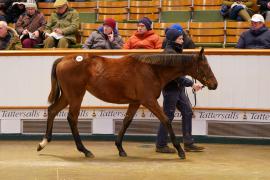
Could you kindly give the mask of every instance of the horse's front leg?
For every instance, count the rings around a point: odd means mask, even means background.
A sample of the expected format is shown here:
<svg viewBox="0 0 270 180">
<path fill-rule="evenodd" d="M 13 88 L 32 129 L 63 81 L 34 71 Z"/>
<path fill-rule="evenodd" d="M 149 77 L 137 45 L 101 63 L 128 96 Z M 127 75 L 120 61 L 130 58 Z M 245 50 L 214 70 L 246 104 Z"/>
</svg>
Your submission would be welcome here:
<svg viewBox="0 0 270 180">
<path fill-rule="evenodd" d="M 127 112 L 123 121 L 123 124 L 118 134 L 117 138 L 115 142 L 115 146 L 116 145 L 119 152 L 119 156 L 124 157 L 128 156 L 127 155 L 125 151 L 122 146 L 122 143 L 123 137 L 132 120 L 140 105 L 141 104 L 129 104 L 129 106 Z"/>
<path fill-rule="evenodd" d="M 74 105 L 70 105 L 68 117 L 67 117 L 72 133 L 76 146 L 78 150 L 79 151 L 83 153 L 84 153 L 85 157 L 94 157 L 94 155 L 90 151 L 86 149 L 81 140 L 78 129 L 77 125 L 78 123 L 78 119 L 80 108 L 80 104 L 75 104 L 77 105 L 72 104 Z"/>
<path fill-rule="evenodd" d="M 37 148 L 37 151 L 41 151 L 48 143 L 49 142 L 51 141 L 52 137 L 52 133 L 53 123 L 56 115 L 63 109 L 68 105 L 67 101 L 64 97 L 63 94 L 57 101 L 48 107 L 48 111 L 47 126 L 45 135 L 42 141 L 43 142 L 40 142 Z"/>
<path fill-rule="evenodd" d="M 146 107 L 157 117 L 168 131 L 170 135 L 171 140 L 174 146 L 177 150 L 178 151 L 178 155 L 181 159 L 185 159 L 185 153 L 181 146 L 179 142 L 177 142 L 175 134 L 173 131 L 171 123 L 168 119 L 168 117 L 166 116 L 156 100 L 153 100 L 153 101 L 143 104 Z"/>
</svg>

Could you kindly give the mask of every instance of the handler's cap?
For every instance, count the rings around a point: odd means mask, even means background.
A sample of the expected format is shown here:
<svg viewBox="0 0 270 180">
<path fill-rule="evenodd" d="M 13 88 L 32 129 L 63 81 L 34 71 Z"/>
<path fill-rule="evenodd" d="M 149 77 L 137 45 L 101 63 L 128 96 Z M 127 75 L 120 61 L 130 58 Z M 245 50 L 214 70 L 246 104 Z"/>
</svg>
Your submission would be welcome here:
<svg viewBox="0 0 270 180">
<path fill-rule="evenodd" d="M 63 6 L 63 5 L 68 4 L 68 1 L 66 0 L 56 0 L 53 6 L 56 8 Z"/>
<path fill-rule="evenodd" d="M 251 19 L 252 22 L 260 22 L 264 23 L 265 21 L 262 15 L 260 14 L 254 14 Z"/>
</svg>

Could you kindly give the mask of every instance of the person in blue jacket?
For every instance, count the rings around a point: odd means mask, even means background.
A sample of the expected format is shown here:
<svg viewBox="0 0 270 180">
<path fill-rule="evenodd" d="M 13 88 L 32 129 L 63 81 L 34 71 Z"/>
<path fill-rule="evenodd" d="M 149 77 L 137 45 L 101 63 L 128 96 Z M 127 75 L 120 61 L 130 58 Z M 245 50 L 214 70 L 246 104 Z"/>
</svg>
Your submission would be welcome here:
<svg viewBox="0 0 270 180">
<path fill-rule="evenodd" d="M 181 112 L 182 116 L 182 127 L 184 147 L 185 151 L 201 151 L 205 148 L 194 145 L 194 141 L 192 137 L 192 108 L 189 100 L 185 93 L 185 87 L 192 87 L 196 92 L 202 88 L 202 85 L 195 83 L 189 79 L 185 77 L 180 77 L 168 83 L 165 87 L 162 92 L 164 100 L 163 103 L 163 109 L 170 122 L 174 119 L 174 115 L 176 108 Z M 182 53 L 183 36 L 183 32 L 176 29 L 167 29 L 166 34 L 166 44 L 164 48 L 164 53 L 176 54 L 177 53 Z M 165 127 L 161 123 L 157 135 L 156 148 L 156 152 L 163 153 L 176 153 L 175 149 L 169 147 L 167 143 L 168 139 L 168 133 Z"/>
</svg>

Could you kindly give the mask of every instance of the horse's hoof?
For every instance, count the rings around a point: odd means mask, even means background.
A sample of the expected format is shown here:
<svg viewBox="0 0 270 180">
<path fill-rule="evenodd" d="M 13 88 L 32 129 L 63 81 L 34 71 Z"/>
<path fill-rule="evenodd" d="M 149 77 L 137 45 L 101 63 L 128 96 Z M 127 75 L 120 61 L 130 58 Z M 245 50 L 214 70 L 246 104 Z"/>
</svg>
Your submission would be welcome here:
<svg viewBox="0 0 270 180">
<path fill-rule="evenodd" d="M 37 148 L 37 151 L 40 151 L 44 148 L 39 144 Z"/>
<path fill-rule="evenodd" d="M 180 152 L 179 154 L 179 158 L 182 159 L 186 159 L 185 153 L 184 152 Z"/>
<path fill-rule="evenodd" d="M 85 157 L 90 158 L 94 158 L 95 157 L 94 154 L 90 153 L 92 152 L 87 152 L 86 154 L 85 152 Z"/>
<path fill-rule="evenodd" d="M 119 152 L 119 156 L 122 157 L 127 157 L 127 153 L 123 151 L 124 152 Z"/>
</svg>

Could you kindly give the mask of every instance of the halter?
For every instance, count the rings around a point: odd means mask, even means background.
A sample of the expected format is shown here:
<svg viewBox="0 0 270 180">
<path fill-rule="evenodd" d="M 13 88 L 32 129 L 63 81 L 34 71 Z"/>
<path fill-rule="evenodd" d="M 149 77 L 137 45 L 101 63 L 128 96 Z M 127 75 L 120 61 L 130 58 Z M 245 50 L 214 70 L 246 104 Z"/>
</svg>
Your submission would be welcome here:
<svg viewBox="0 0 270 180">
<path fill-rule="evenodd" d="M 200 74 L 202 77 L 202 74 L 200 70 L 199 69 L 199 65 L 197 61 L 196 75 L 196 78 L 192 78 L 193 83 L 196 83 L 197 82 L 197 78 Z M 194 106 L 192 107 L 196 107 L 197 103 L 197 99 L 196 92 L 193 88 L 192 91 L 192 92 L 194 96 Z M 205 87 L 203 84 L 202 89 Z M 205 80 L 206 82 L 208 81 L 206 80 Z"/>
</svg>

